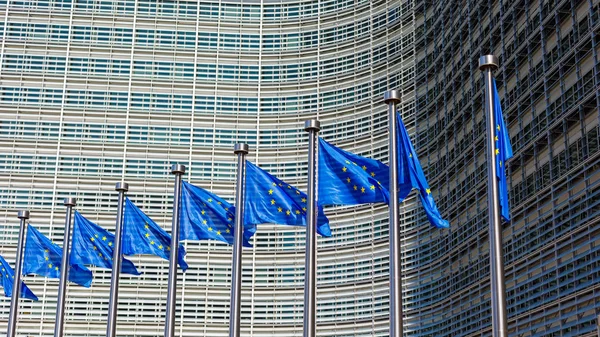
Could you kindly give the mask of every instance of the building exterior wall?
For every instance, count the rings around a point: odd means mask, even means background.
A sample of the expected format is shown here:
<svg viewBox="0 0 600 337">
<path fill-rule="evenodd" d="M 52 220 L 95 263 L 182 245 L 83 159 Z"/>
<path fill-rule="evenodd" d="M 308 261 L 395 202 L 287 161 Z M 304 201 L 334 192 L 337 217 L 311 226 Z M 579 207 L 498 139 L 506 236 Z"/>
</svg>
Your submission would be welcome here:
<svg viewBox="0 0 600 337">
<path fill-rule="evenodd" d="M 509 332 L 510 336 L 596 336 L 597 315 L 600 311 L 600 223 L 599 80 L 599 1 L 467 1 L 461 3 L 420 1 L 415 3 L 416 85 L 416 144 L 426 171 L 438 193 L 436 200 L 452 225 L 446 235 L 434 236 L 420 227 L 406 233 L 418 242 L 410 255 L 415 266 L 407 277 L 411 286 L 404 300 L 410 336 L 491 336 L 487 213 L 483 77 L 478 68 L 478 56 L 492 53 L 499 57 L 500 68 L 495 73 L 501 100 L 515 155 L 509 163 L 509 186 L 512 222 L 503 226 Z"/>
<path fill-rule="evenodd" d="M 30 1 L 0 0 L 0 195 L 0 254 L 13 262 L 17 236 L 16 209 L 31 209 L 31 223 L 56 242 L 62 244 L 64 217 L 63 197 L 76 196 L 79 200 L 76 208 L 86 217 L 107 229 L 114 230 L 117 195 L 113 186 L 122 179 L 130 184 L 129 197 L 163 227 L 170 228 L 173 178 L 169 173 L 170 163 L 182 163 L 188 167 L 184 179 L 233 201 L 235 174 L 234 143 L 245 142 L 251 146 L 249 159 L 287 182 L 306 188 L 307 134 L 302 130 L 304 121 L 317 115 L 323 127 L 321 136 L 346 150 L 387 161 L 387 117 L 382 93 L 389 88 L 406 88 L 403 114 L 414 116 L 414 26 L 412 5 L 394 1 L 340 0 L 252 1 L 132 1 L 66 0 Z M 383 204 L 347 209 L 328 209 L 334 235 L 331 239 L 319 239 L 318 334 L 325 336 L 387 336 L 388 304 L 387 208 Z M 249 336 L 302 336 L 303 299 L 304 230 L 300 228 L 262 226 L 254 240 L 255 249 L 244 249 L 242 297 L 242 334 Z M 215 241 L 185 242 L 190 270 L 179 275 L 177 330 L 180 336 L 226 336 L 228 331 L 231 248 Z M 133 256 L 133 260 L 145 274 L 138 277 L 122 276 L 119 299 L 118 334 L 125 336 L 157 336 L 163 333 L 168 263 L 153 256 Z M 109 270 L 95 269 L 92 288 L 68 287 L 66 330 L 70 336 L 104 336 L 110 278 Z M 52 336 L 58 281 L 28 275 L 24 280 L 42 299 L 38 302 L 23 301 L 18 333 L 29 336 Z M 10 302 L 0 299 L 0 330 L 5 324 Z"/>
</svg>

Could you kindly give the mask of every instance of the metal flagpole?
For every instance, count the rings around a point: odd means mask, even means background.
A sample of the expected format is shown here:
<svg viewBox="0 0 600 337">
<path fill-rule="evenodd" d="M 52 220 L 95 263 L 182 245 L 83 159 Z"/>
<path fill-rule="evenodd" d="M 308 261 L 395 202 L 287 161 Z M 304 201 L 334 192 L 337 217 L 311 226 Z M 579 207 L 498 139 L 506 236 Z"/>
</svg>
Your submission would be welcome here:
<svg viewBox="0 0 600 337">
<path fill-rule="evenodd" d="M 236 186 L 235 221 L 232 268 L 231 299 L 230 300 L 230 318 L 229 337 L 240 337 L 241 293 L 242 269 L 243 218 L 244 214 L 245 168 L 245 157 L 249 151 L 249 145 L 244 143 L 239 143 L 234 145 L 234 152 L 238 157 L 238 164 Z"/>
<path fill-rule="evenodd" d="M 177 277 L 180 233 L 179 235 L 180 215 L 179 217 L 180 209 L 181 186 L 182 176 L 185 172 L 185 166 L 181 164 L 173 164 L 171 168 L 171 173 L 175 175 L 174 197 L 170 252 L 168 280 L 168 284 L 167 305 L 165 323 L 165 337 L 173 337 L 175 330 L 176 291 L 177 289 Z"/>
<path fill-rule="evenodd" d="M 308 156 L 308 179 L 307 194 L 308 198 L 307 209 L 307 217 L 305 259 L 305 281 L 304 286 L 305 290 L 304 303 L 304 316 L 303 337 L 316 337 L 316 284 L 317 262 L 317 247 L 316 230 L 317 214 L 318 210 L 316 206 L 316 154 L 317 136 L 320 129 L 320 122 L 315 119 L 305 121 L 305 130 L 309 133 Z"/>
<path fill-rule="evenodd" d="M 18 313 L 21 288 L 22 261 L 25 236 L 26 220 L 29 219 L 30 214 L 28 210 L 18 211 L 18 217 L 20 220 L 20 224 L 15 266 L 12 294 L 9 317 L 7 333 L 7 337 L 14 337 L 16 334 L 16 325 Z"/>
<path fill-rule="evenodd" d="M 119 280 L 121 271 L 122 259 L 122 243 L 123 211 L 123 206 L 125 194 L 128 190 L 128 183 L 120 182 L 116 184 L 115 190 L 119 192 L 118 201 L 118 205 L 116 223 L 115 238 L 113 256 L 113 263 L 109 303 L 109 307 L 106 337 L 112 337 L 116 336 L 116 322 L 118 299 L 118 294 Z"/>
<path fill-rule="evenodd" d="M 487 139 L 488 173 L 488 196 L 489 230 L 490 264 L 490 271 L 492 318 L 492 328 L 494 337 L 508 337 L 505 291 L 504 263 L 502 245 L 502 228 L 500 216 L 499 195 L 499 183 L 496 177 L 496 159 L 493 153 L 495 145 L 494 136 L 495 125 L 494 114 L 493 87 L 493 76 L 492 72 L 498 68 L 498 59 L 492 55 L 486 55 L 479 58 L 479 68 L 484 73 L 485 87 L 485 107 Z"/>
<path fill-rule="evenodd" d="M 389 181 L 390 202 L 389 209 L 389 239 L 390 309 L 390 319 L 389 337 L 401 337 L 403 333 L 402 289 L 401 274 L 401 251 L 399 225 L 399 207 L 398 174 L 398 154 L 397 131 L 397 110 L 396 106 L 400 101 L 400 94 L 398 90 L 391 90 L 384 93 L 384 101 L 388 106 L 389 142 L 389 168 L 390 166 Z"/>
<path fill-rule="evenodd" d="M 63 252 L 61 264 L 59 287 L 55 324 L 54 337 L 62 337 L 63 335 L 66 289 L 68 280 L 70 248 L 70 239 L 71 223 L 72 209 L 76 204 L 76 198 L 64 198 L 64 204 L 67 208 L 66 213 L 63 241 Z"/>
</svg>

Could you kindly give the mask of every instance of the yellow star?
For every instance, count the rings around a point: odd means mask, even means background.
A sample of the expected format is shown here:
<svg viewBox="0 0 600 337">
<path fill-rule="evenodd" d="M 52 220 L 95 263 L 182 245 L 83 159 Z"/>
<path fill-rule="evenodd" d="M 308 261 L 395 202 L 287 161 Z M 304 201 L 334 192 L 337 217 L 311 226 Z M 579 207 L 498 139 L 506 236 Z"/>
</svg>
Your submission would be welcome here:
<svg viewBox="0 0 600 337">
<path fill-rule="evenodd" d="M 427 188 L 426 191 L 427 194 L 431 194 L 431 192 L 429 188 Z"/>
<path fill-rule="evenodd" d="M 153 241 L 150 241 L 151 246 L 152 245 L 156 242 L 152 240 Z"/>
<path fill-rule="evenodd" d="M 102 257 L 102 253 L 99 253 L 99 257 Z"/>
<path fill-rule="evenodd" d="M 224 210 L 228 211 L 229 208 L 227 207 L 225 207 Z"/>
<path fill-rule="evenodd" d="M 287 189 L 291 189 L 291 186 L 290 185 L 286 186 L 289 188 Z"/>
<path fill-rule="evenodd" d="M 346 166 L 345 168 L 344 166 L 342 169 L 343 172 L 346 172 L 347 170 Z"/>
<path fill-rule="evenodd" d="M 107 239 L 106 236 L 103 236 L 102 239 L 104 241 L 108 240 Z"/>
<path fill-rule="evenodd" d="M 347 164 L 351 164 L 351 162 L 347 160 L 344 162 Z"/>
<path fill-rule="evenodd" d="M 497 135 L 496 137 L 495 135 L 495 141 L 498 141 L 499 140 Z"/>
<path fill-rule="evenodd" d="M 364 193 L 365 193 L 365 190 L 367 190 L 363 187 L 361 187 L 361 192 Z"/>
<path fill-rule="evenodd" d="M 409 158 L 412 158 L 412 153 L 409 153 Z"/>
<path fill-rule="evenodd" d="M 46 253 L 49 253 L 49 250 L 47 249 L 43 251 Z"/>
<path fill-rule="evenodd" d="M 366 171 L 367 169 L 367 167 L 363 165 L 362 168 L 362 169 Z"/>
<path fill-rule="evenodd" d="M 46 256 L 45 259 L 47 261 L 50 259 Z"/>
<path fill-rule="evenodd" d="M 159 245 L 158 247 L 159 249 L 163 249 L 163 245 Z"/>
<path fill-rule="evenodd" d="M 353 186 L 353 187 L 355 191 L 358 189 L 356 185 Z"/>
<path fill-rule="evenodd" d="M 353 161 L 352 160 L 352 164 L 356 166 L 358 165 Z"/>
<path fill-rule="evenodd" d="M 349 177 L 346 179 L 347 183 L 350 183 L 351 181 L 351 179 Z"/>
<path fill-rule="evenodd" d="M 272 195 L 273 194 L 273 190 L 271 189 L 268 191 L 269 195 Z"/>
<path fill-rule="evenodd" d="M 500 154 L 499 153 L 499 149 L 496 149 L 495 152 L 496 155 Z"/>
<path fill-rule="evenodd" d="M 208 227 L 208 231 L 212 231 L 214 229 L 212 227 Z"/>
<path fill-rule="evenodd" d="M 202 210 L 201 213 L 203 215 L 205 215 L 206 212 L 204 211 L 206 210 Z"/>
<path fill-rule="evenodd" d="M 286 214 L 288 217 L 291 213 L 291 211 L 289 210 L 288 211 L 287 209 Z"/>
<path fill-rule="evenodd" d="M 171 250 L 170 246 L 165 247 L 167 248 L 167 251 L 170 251 Z"/>
<path fill-rule="evenodd" d="M 302 210 L 306 212 L 307 210 L 307 208 L 306 207 L 301 208 L 304 209 Z"/>
<path fill-rule="evenodd" d="M 375 190 L 375 186 L 373 185 L 371 185 L 370 188 L 371 190 Z"/>
<path fill-rule="evenodd" d="M 231 221 L 232 221 L 232 218 L 230 217 L 226 220 Z"/>
<path fill-rule="evenodd" d="M 145 225 L 145 229 L 149 229 L 149 226 L 147 222 Z"/>
<path fill-rule="evenodd" d="M 278 185 L 274 182 L 273 181 L 272 186 L 276 186 Z"/>
<path fill-rule="evenodd" d="M 278 207 L 278 212 L 282 212 L 282 208 L 280 207 Z"/>
<path fill-rule="evenodd" d="M 95 246 L 92 248 L 95 250 L 97 250 L 97 247 Z"/>
<path fill-rule="evenodd" d="M 301 194 L 299 190 L 296 190 L 296 194 L 299 195 Z"/>
<path fill-rule="evenodd" d="M 95 234 L 95 237 L 98 238 L 100 236 L 97 234 Z"/>
<path fill-rule="evenodd" d="M 146 233 L 145 236 L 147 238 L 149 238 L 150 234 L 148 233 Z"/>
<path fill-rule="evenodd" d="M 95 241 L 95 238 L 93 237 L 89 239 L 93 242 Z"/>
<path fill-rule="evenodd" d="M 375 172 L 371 172 L 370 175 L 373 177 L 375 177 L 376 173 L 375 175 Z"/>
<path fill-rule="evenodd" d="M 272 206 L 273 205 L 276 203 L 274 199 L 272 199 L 271 202 Z"/>
<path fill-rule="evenodd" d="M 217 204 L 220 205 L 223 203 L 219 201 L 218 200 Z"/>
<path fill-rule="evenodd" d="M 54 266 L 52 264 L 48 264 L 48 268 L 52 268 Z"/>
<path fill-rule="evenodd" d="M 499 161 L 499 166 L 502 167 L 502 161 Z"/>
<path fill-rule="evenodd" d="M 221 231 L 217 231 L 217 235 L 221 235 Z"/>
<path fill-rule="evenodd" d="M 230 233 L 230 230 L 228 229 L 226 229 L 226 233 Z"/>
<path fill-rule="evenodd" d="M 55 267 L 55 270 L 58 271 L 60 269 L 57 267 Z"/>
<path fill-rule="evenodd" d="M 305 198 L 301 198 L 301 201 L 304 203 L 308 202 L 307 201 L 307 199 Z"/>
<path fill-rule="evenodd" d="M 112 246 L 112 244 L 114 243 L 110 242 L 109 241 L 108 246 Z"/>
<path fill-rule="evenodd" d="M 211 201 L 212 203 L 212 198 L 209 198 L 207 201 L 210 203 Z"/>
<path fill-rule="evenodd" d="M 202 222 L 205 226 L 207 224 L 207 220 L 203 220 Z"/>
<path fill-rule="evenodd" d="M 497 130 L 500 130 L 501 129 L 499 124 L 497 124 Z"/>
<path fill-rule="evenodd" d="M 295 212 L 296 214 L 300 214 L 302 213 L 298 210 L 296 210 Z"/>
<path fill-rule="evenodd" d="M 278 186 L 281 187 L 284 185 L 281 183 L 279 183 Z"/>
</svg>

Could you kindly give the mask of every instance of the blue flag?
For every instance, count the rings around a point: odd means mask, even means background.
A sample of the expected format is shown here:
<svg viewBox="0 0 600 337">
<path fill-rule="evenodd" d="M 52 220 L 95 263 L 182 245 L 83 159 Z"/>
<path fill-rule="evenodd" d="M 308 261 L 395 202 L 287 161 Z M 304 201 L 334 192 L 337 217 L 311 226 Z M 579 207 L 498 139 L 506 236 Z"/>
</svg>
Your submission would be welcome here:
<svg viewBox="0 0 600 337">
<path fill-rule="evenodd" d="M 2 279 L 2 285 L 4 289 L 4 293 L 7 298 L 12 296 L 14 277 L 14 270 L 10 266 L 6 260 L 0 255 L 0 276 Z M 20 297 L 38 301 L 37 296 L 26 286 L 24 282 L 21 282 L 21 288 Z"/>
<path fill-rule="evenodd" d="M 125 203 L 123 231 L 122 246 L 124 255 L 145 254 L 149 254 L 158 256 L 169 261 L 170 254 L 171 236 L 130 201 L 127 197 Z M 178 263 L 184 272 L 188 267 L 187 263 L 183 260 L 186 253 L 182 245 L 179 246 Z"/>
<path fill-rule="evenodd" d="M 307 222 L 306 215 L 307 207 L 307 195 L 296 188 L 282 181 L 266 172 L 250 162 L 246 160 L 246 173 L 244 217 L 245 233 L 252 232 L 248 235 L 249 237 L 256 232 L 256 225 L 266 223 L 296 226 L 306 226 Z M 322 206 L 318 206 L 317 226 L 316 230 L 320 235 L 328 237 L 331 236 L 331 232 L 328 220 L 324 213 Z"/>
<path fill-rule="evenodd" d="M 27 232 L 27 238 L 25 248 L 23 268 L 23 275 L 36 274 L 45 277 L 59 279 L 62 260 L 63 249 L 54 243 L 48 238 L 42 234 L 33 226 L 29 224 Z M 82 286 L 87 287 L 91 286 L 93 276 L 91 271 L 84 266 L 74 265 L 70 265 L 68 276 L 69 281 L 73 282 Z"/>
<path fill-rule="evenodd" d="M 401 119 L 399 113 L 397 116 L 398 142 L 398 169 L 399 197 L 402 201 L 411 191 L 413 187 L 419 190 L 419 197 L 429 220 L 432 225 L 439 228 L 449 228 L 449 222 L 443 219 L 440 214 L 433 199 L 429 186 L 426 180 L 415 150 L 411 142 L 407 131 Z"/>
<path fill-rule="evenodd" d="M 203 189 L 183 181 L 182 186 L 180 217 L 180 240 L 203 240 L 212 239 L 221 241 L 233 245 L 234 217 L 235 210 L 233 206 L 223 199 Z M 244 236 L 243 245 L 247 247 L 252 247 Z"/>
<path fill-rule="evenodd" d="M 513 157 L 513 151 L 510 142 L 510 138 L 505 124 L 503 118 L 502 110 L 496 86 L 495 78 L 493 81 L 493 89 L 494 117 L 496 126 L 494 144 L 495 144 L 494 153 L 496 157 L 496 173 L 499 183 L 499 195 L 501 211 L 501 215 L 506 221 L 510 221 L 510 214 L 508 192 L 506 172 L 506 161 Z"/>
<path fill-rule="evenodd" d="M 319 138 L 319 159 L 318 192 L 319 203 L 323 205 L 354 205 L 368 203 L 389 202 L 389 193 L 387 189 L 389 185 L 389 167 L 377 160 L 362 157 L 340 149 Z"/>
<path fill-rule="evenodd" d="M 77 265 L 81 266 L 88 265 L 111 269 L 113 265 L 114 235 L 106 230 L 83 217 L 78 211 L 75 211 L 75 216 L 72 243 L 72 247 L 70 255 L 70 261 L 72 265 Z M 128 274 L 139 275 L 141 274 L 132 262 L 123 257 L 121 271 Z"/>
</svg>

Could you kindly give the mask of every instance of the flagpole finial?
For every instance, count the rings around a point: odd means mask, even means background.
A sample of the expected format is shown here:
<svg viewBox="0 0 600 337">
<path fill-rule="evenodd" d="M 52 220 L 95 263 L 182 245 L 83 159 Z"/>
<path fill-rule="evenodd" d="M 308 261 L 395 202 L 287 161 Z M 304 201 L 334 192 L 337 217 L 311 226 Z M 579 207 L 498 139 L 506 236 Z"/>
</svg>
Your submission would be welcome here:
<svg viewBox="0 0 600 337">
<path fill-rule="evenodd" d="M 305 121 L 305 125 L 304 130 L 308 132 L 312 131 L 312 130 L 316 131 L 320 131 L 320 122 L 316 119 L 313 119 Z"/>
<path fill-rule="evenodd" d="M 249 148 L 248 144 L 244 143 L 238 143 L 234 145 L 234 154 L 248 154 L 249 150 Z"/>
<path fill-rule="evenodd" d="M 17 217 L 20 219 L 29 219 L 30 215 L 30 212 L 27 210 L 19 210 L 18 213 Z"/>
<path fill-rule="evenodd" d="M 76 206 L 76 204 L 77 198 L 71 197 L 64 199 L 64 205 L 67 206 Z"/>
<path fill-rule="evenodd" d="M 181 164 L 173 164 L 171 168 L 171 173 L 174 174 L 184 174 L 186 169 L 185 165 Z"/>
<path fill-rule="evenodd" d="M 118 191 L 128 191 L 129 186 L 128 183 L 121 182 L 117 182 L 116 185 L 115 190 Z"/>
<path fill-rule="evenodd" d="M 489 54 L 490 55 L 485 55 L 480 57 L 479 60 L 479 69 L 483 71 L 484 70 L 488 68 L 490 68 L 492 71 L 497 69 L 498 68 L 498 64 L 499 62 L 497 57 L 493 55 Z"/>
<path fill-rule="evenodd" d="M 387 91 L 384 94 L 384 103 L 388 104 L 393 103 L 398 103 L 402 100 L 400 98 L 401 96 L 399 90 L 395 89 Z"/>
</svg>

